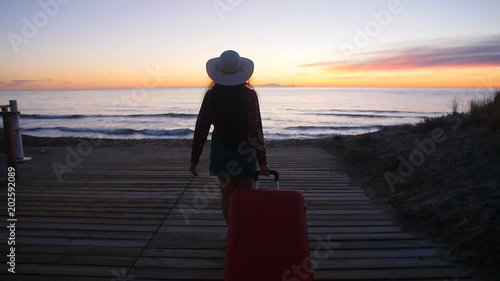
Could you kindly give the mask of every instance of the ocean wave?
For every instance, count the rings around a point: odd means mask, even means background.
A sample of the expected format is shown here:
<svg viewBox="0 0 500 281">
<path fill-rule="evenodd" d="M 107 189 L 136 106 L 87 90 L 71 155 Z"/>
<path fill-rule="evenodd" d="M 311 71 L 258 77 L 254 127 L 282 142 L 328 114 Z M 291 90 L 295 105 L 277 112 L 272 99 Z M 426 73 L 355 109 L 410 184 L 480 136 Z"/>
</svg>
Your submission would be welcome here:
<svg viewBox="0 0 500 281">
<path fill-rule="evenodd" d="M 427 115 L 389 115 L 369 114 L 361 114 L 341 113 L 303 113 L 301 114 L 307 115 L 328 116 L 337 116 L 355 118 L 422 118 L 430 117 Z"/>
<path fill-rule="evenodd" d="M 266 139 L 274 140 L 299 139 L 314 139 L 331 137 L 336 134 L 327 134 L 323 133 L 317 134 L 309 134 L 305 133 L 297 134 L 277 133 L 268 133 L 270 134 L 266 134 Z"/>
<path fill-rule="evenodd" d="M 156 118 L 160 118 L 164 117 L 169 118 L 184 118 L 189 119 L 197 117 L 197 114 L 179 113 L 164 113 L 160 114 L 142 114 L 120 115 L 103 115 L 99 114 L 83 115 L 79 114 L 59 115 L 30 114 L 22 114 L 20 119 L 73 119 L 94 118 L 140 118 L 145 117 Z"/>
<path fill-rule="evenodd" d="M 378 125 L 368 125 L 364 126 L 298 126 L 286 127 L 283 129 L 290 130 L 310 131 L 313 130 L 336 130 L 340 131 L 355 130 L 378 130 L 382 128 L 384 126 Z"/>
<path fill-rule="evenodd" d="M 405 114 L 434 115 L 444 115 L 448 113 L 446 112 L 434 111 L 420 111 L 398 110 L 375 110 L 367 109 L 363 110 L 359 109 L 329 109 L 325 110 L 319 110 L 317 111 L 328 112 L 350 112 L 357 113 L 355 112 L 364 113 L 380 113 L 385 114 L 383 113 L 396 114 Z M 290 108 L 286 110 L 290 110 L 297 111 L 307 113 L 313 113 L 316 112 L 311 110 L 297 109 L 290 109 Z"/>
<path fill-rule="evenodd" d="M 146 129 L 132 129 L 128 128 L 118 129 L 112 129 L 90 128 L 80 128 L 58 127 L 36 127 L 34 128 L 26 128 L 22 130 L 25 132 L 30 132 L 53 131 L 58 131 L 68 133 L 95 134 L 111 135 L 122 136 L 139 135 L 150 136 L 174 136 L 178 137 L 191 135 L 194 131 L 190 129 L 180 129 L 164 130 L 160 129 L 156 130 Z"/>
</svg>

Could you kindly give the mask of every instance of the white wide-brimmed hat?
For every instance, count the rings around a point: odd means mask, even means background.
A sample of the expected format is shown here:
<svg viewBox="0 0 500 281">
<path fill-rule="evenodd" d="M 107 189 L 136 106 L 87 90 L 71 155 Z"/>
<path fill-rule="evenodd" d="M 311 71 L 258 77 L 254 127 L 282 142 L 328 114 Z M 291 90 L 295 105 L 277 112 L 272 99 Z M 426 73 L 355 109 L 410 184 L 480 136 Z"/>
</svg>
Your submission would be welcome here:
<svg viewBox="0 0 500 281">
<path fill-rule="evenodd" d="M 240 57 L 238 53 L 232 50 L 227 50 L 222 53 L 219 57 L 211 59 L 207 61 L 206 66 L 207 72 L 210 78 L 216 83 L 222 85 L 229 86 L 233 86 L 242 84 L 249 80 L 253 73 L 254 69 L 254 64 L 249 58 Z"/>
</svg>

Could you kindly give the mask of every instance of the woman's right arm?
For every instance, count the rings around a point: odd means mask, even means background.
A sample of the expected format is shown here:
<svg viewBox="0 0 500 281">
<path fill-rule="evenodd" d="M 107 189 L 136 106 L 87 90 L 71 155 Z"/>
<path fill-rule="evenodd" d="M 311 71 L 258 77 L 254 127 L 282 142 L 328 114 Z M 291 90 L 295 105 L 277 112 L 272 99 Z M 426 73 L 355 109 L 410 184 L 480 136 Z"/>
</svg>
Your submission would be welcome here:
<svg viewBox="0 0 500 281">
<path fill-rule="evenodd" d="M 209 93 L 207 92 L 204 97 L 197 119 L 193 139 L 192 145 L 191 160 L 191 164 L 198 164 L 200 156 L 203 151 L 203 147 L 207 139 L 208 134 L 210 129 L 210 124 L 211 126 L 209 115 L 210 111 L 209 100 Z"/>
</svg>

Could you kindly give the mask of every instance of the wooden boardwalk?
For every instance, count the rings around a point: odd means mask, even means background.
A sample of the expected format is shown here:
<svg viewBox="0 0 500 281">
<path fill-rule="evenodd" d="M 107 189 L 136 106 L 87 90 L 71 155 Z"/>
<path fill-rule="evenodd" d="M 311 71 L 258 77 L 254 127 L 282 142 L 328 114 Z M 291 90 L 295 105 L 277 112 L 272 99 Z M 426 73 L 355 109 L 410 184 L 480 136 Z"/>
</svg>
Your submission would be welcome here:
<svg viewBox="0 0 500 281">
<path fill-rule="evenodd" d="M 126 147 L 97 147 L 70 173 L 64 174 L 64 182 L 58 182 L 49 163 L 37 163 L 37 152 L 32 152 L 33 161 L 20 166 L 24 180 L 17 185 L 16 274 L 7 274 L 5 232 L 3 232 L 0 280 L 46 281 L 79 281 L 102 280 L 111 281 L 196 280 L 223 280 L 226 228 L 219 205 L 219 195 L 215 180 L 207 175 L 193 179 L 187 171 L 190 150 L 184 147 L 172 149 L 159 146 L 145 146 L 144 152 L 139 155 Z M 459 269 L 440 259 L 437 250 L 428 242 L 403 232 L 379 209 L 370 202 L 361 188 L 351 185 L 348 176 L 332 170 L 333 157 L 321 149 L 313 147 L 298 147 L 291 149 L 271 148 L 268 154 L 270 165 L 282 173 L 281 188 L 301 190 L 307 202 L 308 229 L 313 264 L 317 264 L 314 280 L 456 280 L 472 280 L 469 272 Z M 55 159 L 63 164 L 67 151 L 61 148 L 49 152 Z M 204 152 L 200 169 L 206 174 L 208 150 Z M 272 181 L 261 180 L 261 187 L 272 186 Z M 1 202 L 6 202 L 4 191 Z M 42 170 L 34 175 L 33 169 Z"/>
</svg>

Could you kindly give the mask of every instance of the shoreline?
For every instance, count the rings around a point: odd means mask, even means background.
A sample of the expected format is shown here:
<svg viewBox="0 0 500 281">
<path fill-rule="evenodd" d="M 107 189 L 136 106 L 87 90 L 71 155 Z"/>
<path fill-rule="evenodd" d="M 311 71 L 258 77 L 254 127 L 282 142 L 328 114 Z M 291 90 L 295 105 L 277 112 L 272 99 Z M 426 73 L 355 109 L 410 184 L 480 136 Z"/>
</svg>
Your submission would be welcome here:
<svg viewBox="0 0 500 281">
<path fill-rule="evenodd" d="M 123 139 L 101 138 L 63 137 L 44 137 L 34 136 L 27 134 L 23 134 L 22 137 L 24 146 L 34 147 L 47 146 L 54 146 L 73 145 L 83 141 L 89 141 L 93 143 L 98 143 L 99 146 L 128 146 L 138 144 L 165 145 L 175 147 L 190 147 L 193 139 L 156 139 L 152 138 L 140 139 Z M 281 145 L 297 146 L 302 145 L 321 145 L 329 141 L 331 137 L 325 138 L 297 139 L 274 139 L 266 140 L 266 147 L 275 147 Z M 0 128 L 0 134 L 3 134 L 3 130 Z M 211 141 L 207 140 L 207 145 Z"/>
</svg>

